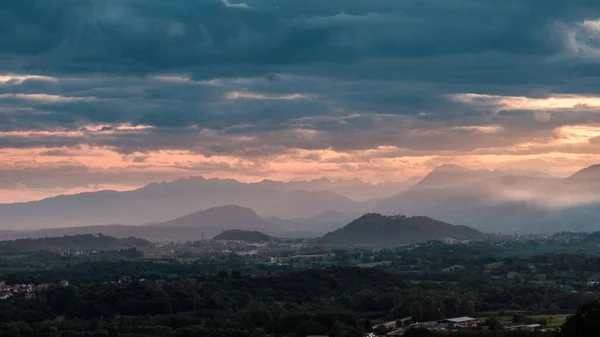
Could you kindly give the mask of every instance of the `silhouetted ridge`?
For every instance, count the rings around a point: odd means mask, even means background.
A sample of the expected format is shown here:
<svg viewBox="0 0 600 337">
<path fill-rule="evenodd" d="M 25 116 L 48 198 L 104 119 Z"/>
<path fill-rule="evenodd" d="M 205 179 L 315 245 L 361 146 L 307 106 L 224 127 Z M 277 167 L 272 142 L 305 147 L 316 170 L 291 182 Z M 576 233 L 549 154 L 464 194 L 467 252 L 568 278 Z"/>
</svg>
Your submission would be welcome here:
<svg viewBox="0 0 600 337">
<path fill-rule="evenodd" d="M 458 241 L 475 239 L 483 237 L 482 233 L 474 229 L 464 226 L 456 226 L 426 217 L 420 216 L 408 217 L 403 215 L 387 216 L 376 213 L 369 213 L 353 221 L 344 227 L 327 234 L 323 238 L 323 243 L 340 244 L 369 244 L 394 245 L 423 242 L 430 240 L 458 240 Z"/>
</svg>

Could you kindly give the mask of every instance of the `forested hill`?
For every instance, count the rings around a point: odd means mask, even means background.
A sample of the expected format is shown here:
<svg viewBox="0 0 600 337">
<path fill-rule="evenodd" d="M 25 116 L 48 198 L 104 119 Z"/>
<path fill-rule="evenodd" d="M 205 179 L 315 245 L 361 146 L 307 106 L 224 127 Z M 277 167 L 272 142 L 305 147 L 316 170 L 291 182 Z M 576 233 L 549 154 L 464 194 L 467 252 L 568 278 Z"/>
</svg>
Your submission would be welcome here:
<svg viewBox="0 0 600 337">
<path fill-rule="evenodd" d="M 375 213 L 369 213 L 353 221 L 344 227 L 325 235 L 322 239 L 323 243 L 336 244 L 362 244 L 395 245 L 424 242 L 431 240 L 472 240 L 486 237 L 480 232 L 467 226 L 456 226 L 429 218 L 420 216 L 410 217 L 400 215 L 394 216 L 386 216 Z"/>
<path fill-rule="evenodd" d="M 211 240 L 216 241 L 242 241 L 250 243 L 265 242 L 271 241 L 272 237 L 258 231 L 236 230 L 227 230 L 216 236 Z"/>
<path fill-rule="evenodd" d="M 86 235 L 79 235 L 56 237 L 49 237 L 33 239 L 21 239 L 6 241 L 0 241 L 0 253 L 18 253 L 34 251 L 48 251 L 57 252 L 77 250 L 105 250 L 103 251 L 133 248 L 138 248 L 147 247 L 153 245 L 148 241 L 134 237 L 120 239 L 108 236 L 100 235 L 84 234 Z"/>
</svg>

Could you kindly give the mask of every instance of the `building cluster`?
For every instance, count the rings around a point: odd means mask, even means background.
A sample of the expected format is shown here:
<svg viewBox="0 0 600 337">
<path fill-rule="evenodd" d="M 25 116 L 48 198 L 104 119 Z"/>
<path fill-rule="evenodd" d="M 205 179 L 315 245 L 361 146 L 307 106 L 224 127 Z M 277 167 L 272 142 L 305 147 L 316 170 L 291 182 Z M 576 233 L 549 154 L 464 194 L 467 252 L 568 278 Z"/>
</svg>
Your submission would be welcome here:
<svg viewBox="0 0 600 337">
<path fill-rule="evenodd" d="M 53 284 L 45 283 L 37 285 L 33 284 L 6 284 L 5 281 L 0 281 L 0 300 L 5 300 L 15 296 L 21 296 L 26 298 L 31 299 L 35 298 L 38 293 L 48 288 Z"/>
<path fill-rule="evenodd" d="M 536 331 L 543 330 L 544 326 L 540 324 L 508 324 L 503 326 L 505 330 L 515 331 L 519 330 L 524 331 Z"/>
<path fill-rule="evenodd" d="M 127 284 L 132 283 L 135 281 L 139 283 L 150 282 L 152 282 L 158 285 L 163 285 L 166 281 L 162 279 L 152 280 L 148 280 L 144 278 L 139 278 L 135 280 L 130 276 L 122 276 L 115 282 L 114 281 L 108 282 L 105 283 L 112 283 Z"/>
<path fill-rule="evenodd" d="M 91 255 L 96 254 L 99 252 L 91 249 L 79 250 L 74 249 L 72 250 L 61 251 L 60 254 L 62 256 L 87 256 Z"/>
<path fill-rule="evenodd" d="M 390 330 L 386 336 L 402 336 L 407 329 L 416 328 L 421 328 L 433 331 L 443 331 L 464 329 L 480 327 L 485 330 L 487 327 L 482 325 L 482 322 L 476 318 L 466 316 L 460 317 L 445 319 L 437 321 L 420 322 L 404 325 L 409 318 L 402 319 L 402 326 L 396 326 L 394 329 L 395 323 L 393 322 L 389 322 L 382 325 Z M 514 324 L 512 323 L 503 325 L 504 330 L 513 331 L 519 330 L 522 331 L 544 331 L 544 326 L 540 324 Z"/>
<path fill-rule="evenodd" d="M 542 234 L 517 234 L 509 235 L 500 233 L 490 234 L 489 238 L 497 244 L 501 244 L 519 242 L 526 242 L 531 241 L 540 243 L 544 243 L 573 244 L 577 244 L 583 242 L 589 234 L 582 232 L 562 232 L 560 233 L 556 233 L 552 235 Z"/>
<path fill-rule="evenodd" d="M 472 317 L 465 316 L 463 317 L 450 318 L 437 321 L 427 322 L 421 323 L 417 323 L 412 325 L 421 328 L 425 328 L 432 331 L 439 331 L 455 329 L 475 327 L 479 324 L 479 320 Z"/>
<path fill-rule="evenodd" d="M 464 317 L 449 318 L 437 321 L 419 322 L 409 324 L 411 318 L 407 318 L 400 320 L 403 326 L 397 326 L 386 334 L 389 336 L 403 336 L 406 329 L 415 328 L 421 328 L 433 331 L 442 331 L 476 327 L 480 324 L 480 321 L 476 318 L 464 316 Z M 392 328 L 393 322 L 383 325 L 388 328 Z M 408 324 L 407 326 L 403 324 Z"/>
</svg>

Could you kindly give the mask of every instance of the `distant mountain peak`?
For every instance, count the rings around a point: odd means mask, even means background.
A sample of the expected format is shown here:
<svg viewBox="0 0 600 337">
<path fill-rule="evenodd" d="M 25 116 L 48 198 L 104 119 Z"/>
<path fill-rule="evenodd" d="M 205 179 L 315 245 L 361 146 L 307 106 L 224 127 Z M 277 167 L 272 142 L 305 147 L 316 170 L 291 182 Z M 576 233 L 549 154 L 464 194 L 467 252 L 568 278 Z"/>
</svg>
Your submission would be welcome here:
<svg viewBox="0 0 600 337">
<path fill-rule="evenodd" d="M 185 183 L 197 181 L 203 181 L 207 180 L 207 179 L 201 176 L 190 176 L 186 177 L 181 177 L 171 182 L 174 183 Z"/>
<path fill-rule="evenodd" d="M 573 176 L 584 173 L 593 172 L 600 172 L 600 164 L 595 164 L 580 170 L 572 175 Z"/>
<path fill-rule="evenodd" d="M 471 172 L 472 170 L 456 164 L 444 164 L 434 168 L 430 173 L 430 174 L 435 172 L 452 173 L 458 173 Z"/>
<path fill-rule="evenodd" d="M 318 178 L 311 180 L 311 182 L 316 183 L 331 183 L 333 182 L 330 178 L 326 177 L 320 177 L 322 178 Z"/>
<path fill-rule="evenodd" d="M 574 183 L 596 183 L 600 182 L 600 164 L 594 164 L 579 171 L 575 173 L 569 177 L 565 179 L 567 182 Z"/>
<path fill-rule="evenodd" d="M 446 164 L 437 167 L 428 174 L 420 181 L 414 187 L 441 188 L 454 187 L 460 185 L 464 185 L 503 175 L 503 172 L 499 171 L 479 170 L 473 170 L 454 164 Z"/>
<path fill-rule="evenodd" d="M 264 230 L 273 229 L 273 225 L 265 220 L 255 213 L 252 209 L 236 205 L 223 205 L 225 206 L 214 207 L 187 215 L 163 223 L 151 225 L 154 227 L 186 227 L 184 228 L 196 227 L 200 228 L 207 227 L 225 229 L 251 229 L 256 230 L 260 229 Z"/>
<path fill-rule="evenodd" d="M 240 205 L 228 204 L 230 205 L 226 205 L 215 207 L 210 208 L 203 211 L 204 212 L 229 211 L 237 211 L 250 212 L 256 214 L 253 210 L 247 207 L 239 206 Z"/>
</svg>

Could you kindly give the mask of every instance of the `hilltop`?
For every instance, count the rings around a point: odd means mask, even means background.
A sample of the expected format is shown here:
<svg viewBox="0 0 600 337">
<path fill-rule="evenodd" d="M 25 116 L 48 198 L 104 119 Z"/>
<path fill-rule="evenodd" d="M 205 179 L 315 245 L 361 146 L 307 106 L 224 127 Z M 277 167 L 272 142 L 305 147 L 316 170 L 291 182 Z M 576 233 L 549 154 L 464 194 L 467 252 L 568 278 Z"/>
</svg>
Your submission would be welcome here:
<svg viewBox="0 0 600 337">
<path fill-rule="evenodd" d="M 232 229 L 272 229 L 274 226 L 255 213 L 252 209 L 235 205 L 228 205 L 224 206 L 211 208 L 176 218 L 166 222 L 149 225 L 149 227 L 165 227 L 188 228 L 209 228 Z"/>
<path fill-rule="evenodd" d="M 163 233 L 164 237 L 174 240 L 199 239 L 202 237 L 211 238 L 227 230 L 238 229 L 236 230 L 258 231 L 270 233 L 276 232 L 278 227 L 267 221 L 255 213 L 252 209 L 234 205 L 227 205 L 225 206 L 215 207 L 176 218 L 166 222 L 144 226 L 145 230 L 156 234 Z"/>
<path fill-rule="evenodd" d="M 423 242 L 430 240 L 444 240 L 449 239 L 462 241 L 476 239 L 484 237 L 482 233 L 474 229 L 464 226 L 456 226 L 426 217 L 420 216 L 409 217 L 401 215 L 391 216 L 387 216 L 376 213 L 369 213 L 353 221 L 344 227 L 325 235 L 322 239 L 323 243 L 336 244 L 362 244 L 395 245 Z"/>
</svg>

